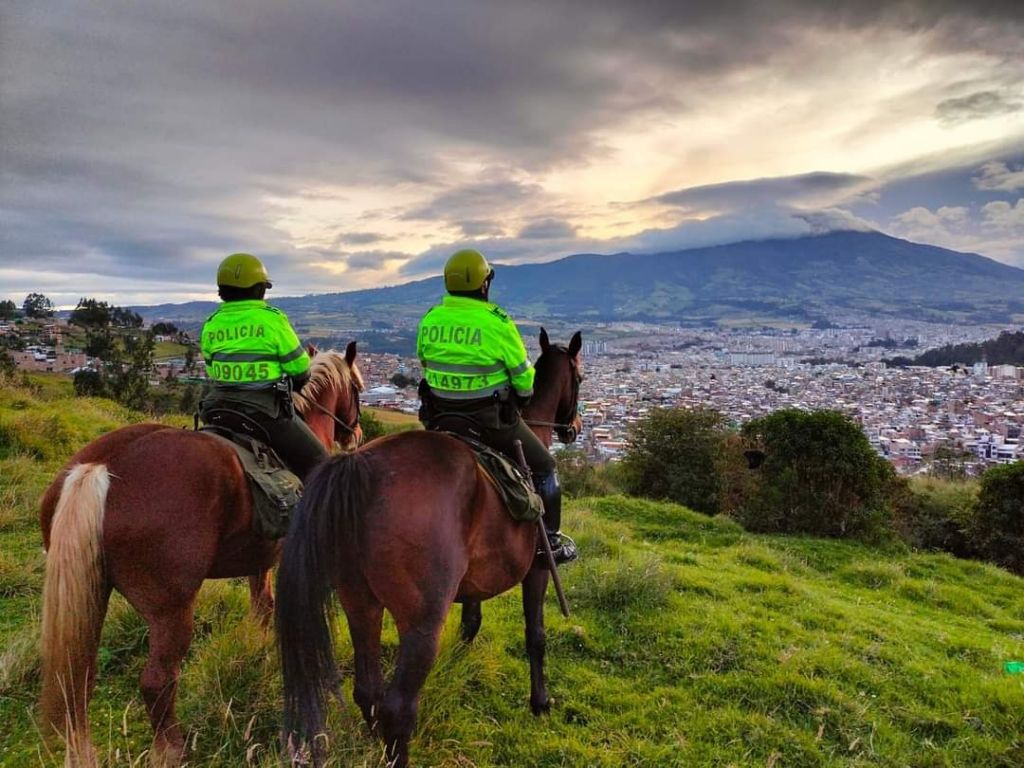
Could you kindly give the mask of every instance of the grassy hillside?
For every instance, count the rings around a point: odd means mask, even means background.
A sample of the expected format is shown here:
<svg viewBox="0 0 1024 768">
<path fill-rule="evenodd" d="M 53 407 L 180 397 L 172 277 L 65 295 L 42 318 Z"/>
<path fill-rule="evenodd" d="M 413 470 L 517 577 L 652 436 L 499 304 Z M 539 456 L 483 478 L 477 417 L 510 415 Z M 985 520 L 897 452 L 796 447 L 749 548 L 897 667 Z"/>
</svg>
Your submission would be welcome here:
<svg viewBox="0 0 1024 768">
<path fill-rule="evenodd" d="M 1024 659 L 1024 592 L 1021 580 L 992 567 L 945 557 L 886 552 L 841 542 L 746 535 L 728 520 L 710 519 L 673 505 L 608 496 L 569 503 L 565 528 L 577 536 L 584 559 L 562 571 L 575 615 L 564 621 L 549 602 L 547 667 L 554 704 L 550 717 L 537 720 L 527 712 L 528 680 L 519 597 L 512 593 L 485 604 L 483 629 L 472 646 L 459 643 L 455 614 L 448 622 L 438 663 L 425 688 L 412 761 L 418 766 L 914 766 L 1018 766 L 1024 764 L 1024 677 L 1004 674 L 1003 662 Z M 68 401 L 59 389 L 37 391 L 4 387 L 0 400 L 0 650 L 0 766 L 59 765 L 59 757 L 43 751 L 33 719 L 37 685 L 38 598 L 43 570 L 34 502 L 62 459 L 81 442 L 134 416 L 103 401 Z M 280 687 L 274 643 L 250 621 L 242 582 L 209 582 L 201 594 L 195 641 L 182 676 L 180 712 L 192 729 L 192 766 L 277 765 Z M 145 656 L 145 626 L 121 600 L 113 600 L 101 648 L 101 677 L 92 712 L 95 736 L 110 766 L 138 765 L 150 739 L 136 684 Z M 345 677 L 346 701 L 334 706 L 331 727 L 335 766 L 382 766 L 379 744 L 368 738 L 350 698 L 352 651 L 340 621 L 336 644 Z M 390 663 L 397 647 L 394 626 L 387 624 L 384 651 Z"/>
</svg>

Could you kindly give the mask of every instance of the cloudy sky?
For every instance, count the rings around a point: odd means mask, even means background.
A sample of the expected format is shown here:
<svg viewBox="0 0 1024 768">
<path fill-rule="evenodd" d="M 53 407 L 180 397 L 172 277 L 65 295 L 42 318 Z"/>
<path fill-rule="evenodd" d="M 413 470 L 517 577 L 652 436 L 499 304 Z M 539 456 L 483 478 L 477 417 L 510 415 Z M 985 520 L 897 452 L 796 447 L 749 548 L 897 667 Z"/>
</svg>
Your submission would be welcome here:
<svg viewBox="0 0 1024 768">
<path fill-rule="evenodd" d="M 434 273 L 452 249 L 472 242 L 498 262 L 546 260 L 578 252 L 655 251 L 748 239 L 867 227 L 1024 266 L 1024 3 L 971 1 L 663 0 L 447 0 L 276 2 L 8 0 L 0 10 L 0 299 L 40 289 L 65 306 L 84 294 L 127 304 L 214 297 L 214 269 L 224 254 L 243 249 L 263 256 L 275 279 L 276 296 L 393 284 Z"/>
</svg>

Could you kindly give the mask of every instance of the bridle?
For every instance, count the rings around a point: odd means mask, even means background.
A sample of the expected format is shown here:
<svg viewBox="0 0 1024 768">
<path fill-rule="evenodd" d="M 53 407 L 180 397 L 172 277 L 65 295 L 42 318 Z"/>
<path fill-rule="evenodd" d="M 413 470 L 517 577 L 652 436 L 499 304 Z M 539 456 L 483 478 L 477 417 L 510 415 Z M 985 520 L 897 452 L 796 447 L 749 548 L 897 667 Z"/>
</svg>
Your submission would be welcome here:
<svg viewBox="0 0 1024 768">
<path fill-rule="evenodd" d="M 550 427 L 555 430 L 561 442 L 568 444 L 575 442 L 578 432 L 574 423 L 578 412 L 580 387 L 584 377 L 579 369 L 576 359 L 569 354 L 568 349 L 563 345 L 553 343 L 550 347 L 566 354 L 569 358 L 572 369 L 571 392 L 570 404 L 567 409 L 556 412 L 555 421 L 524 420 L 527 425 L 534 426 Z"/>
<path fill-rule="evenodd" d="M 335 424 L 351 435 L 356 435 L 356 429 L 360 426 L 361 410 L 359 396 L 359 391 L 355 383 L 350 384 L 351 391 L 351 395 L 356 407 L 356 416 L 354 425 L 350 426 L 340 419 L 337 415 L 315 401 L 310 401 L 312 406 L 333 420 Z"/>
</svg>

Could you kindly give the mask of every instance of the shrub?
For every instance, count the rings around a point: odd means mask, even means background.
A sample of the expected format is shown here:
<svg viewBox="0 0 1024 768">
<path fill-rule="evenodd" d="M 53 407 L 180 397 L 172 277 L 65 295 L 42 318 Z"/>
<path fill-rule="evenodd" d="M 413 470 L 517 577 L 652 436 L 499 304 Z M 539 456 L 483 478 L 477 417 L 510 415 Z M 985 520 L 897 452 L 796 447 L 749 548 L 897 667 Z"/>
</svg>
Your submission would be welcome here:
<svg viewBox="0 0 1024 768">
<path fill-rule="evenodd" d="M 360 413 L 360 425 L 362 429 L 364 443 L 369 441 L 387 434 L 384 424 L 372 413 L 368 411 L 364 411 Z"/>
<path fill-rule="evenodd" d="M 907 544 L 915 549 L 944 551 L 960 557 L 970 557 L 976 554 L 970 540 L 978 488 L 977 482 L 945 480 L 934 478 L 915 478 L 910 481 L 896 477 L 892 487 L 892 520 L 894 529 Z"/>
<path fill-rule="evenodd" d="M 1024 461 L 991 468 L 982 475 L 971 533 L 971 541 L 981 557 L 1004 567 L 1017 574 L 1024 574 Z"/>
<path fill-rule="evenodd" d="M 570 497 L 599 496 L 609 495 L 615 492 L 608 472 L 606 468 L 595 465 L 582 450 L 575 448 L 567 448 L 560 451 L 555 455 L 560 483 L 563 493 Z"/>
<path fill-rule="evenodd" d="M 74 375 L 73 380 L 74 391 L 77 396 L 90 397 L 104 397 L 108 396 L 108 389 L 104 377 L 97 371 L 86 369 L 78 370 Z"/>
<path fill-rule="evenodd" d="M 747 423 L 742 430 L 744 437 L 761 447 L 765 455 L 759 479 L 750 497 L 735 514 L 745 528 L 762 532 L 807 533 L 819 536 L 877 538 L 888 526 L 888 495 L 894 474 L 890 465 L 875 452 L 859 426 L 842 413 L 831 411 L 805 412 L 793 409 L 785 409 Z"/>
<path fill-rule="evenodd" d="M 709 409 L 655 409 L 631 428 L 627 439 L 628 447 L 622 463 L 621 472 L 625 489 L 629 494 L 673 501 L 707 514 L 715 514 L 718 510 L 720 485 L 716 469 L 716 461 L 725 433 L 723 416 L 716 411 Z"/>
</svg>

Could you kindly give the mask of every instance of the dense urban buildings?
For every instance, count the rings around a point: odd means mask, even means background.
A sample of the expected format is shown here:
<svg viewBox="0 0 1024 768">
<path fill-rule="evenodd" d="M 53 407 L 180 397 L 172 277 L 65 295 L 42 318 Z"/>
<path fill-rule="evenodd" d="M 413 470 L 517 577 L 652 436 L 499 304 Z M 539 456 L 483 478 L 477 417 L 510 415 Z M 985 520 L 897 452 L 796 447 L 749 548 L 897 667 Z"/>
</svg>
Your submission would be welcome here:
<svg viewBox="0 0 1024 768">
<path fill-rule="evenodd" d="M 577 445 L 596 460 L 616 460 L 624 450 L 630 426 L 654 407 L 705 407 L 717 409 L 735 426 L 780 408 L 837 409 L 859 422 L 875 449 L 904 473 L 929 472 L 937 459 L 953 457 L 967 473 L 1024 458 L 1024 368 L 980 362 L 939 368 L 894 367 L 882 361 L 897 356 L 909 357 L 942 345 L 985 340 L 1008 328 L 1002 325 L 952 326 L 893 319 L 871 323 L 857 322 L 825 328 L 697 329 L 635 323 L 605 323 L 583 328 L 585 339 L 582 354 L 586 376 L 581 392 L 585 427 Z M 363 349 L 359 359 L 367 384 L 364 403 L 414 413 L 418 407 L 415 384 L 419 377 L 418 361 L 411 357 Z M 70 373 L 92 364 L 79 349 L 66 348 L 67 327 L 63 320 L 54 320 L 36 329 L 37 338 L 10 353 L 19 369 Z M 183 360 L 173 358 L 159 361 L 153 371 L 153 381 L 182 375 Z M 529 348 L 537 355 L 535 328 L 523 329 Z M 338 344 L 358 335 L 358 329 L 338 331 Z M 19 333 L 13 324 L 1 324 L 0 336 Z"/>
</svg>

